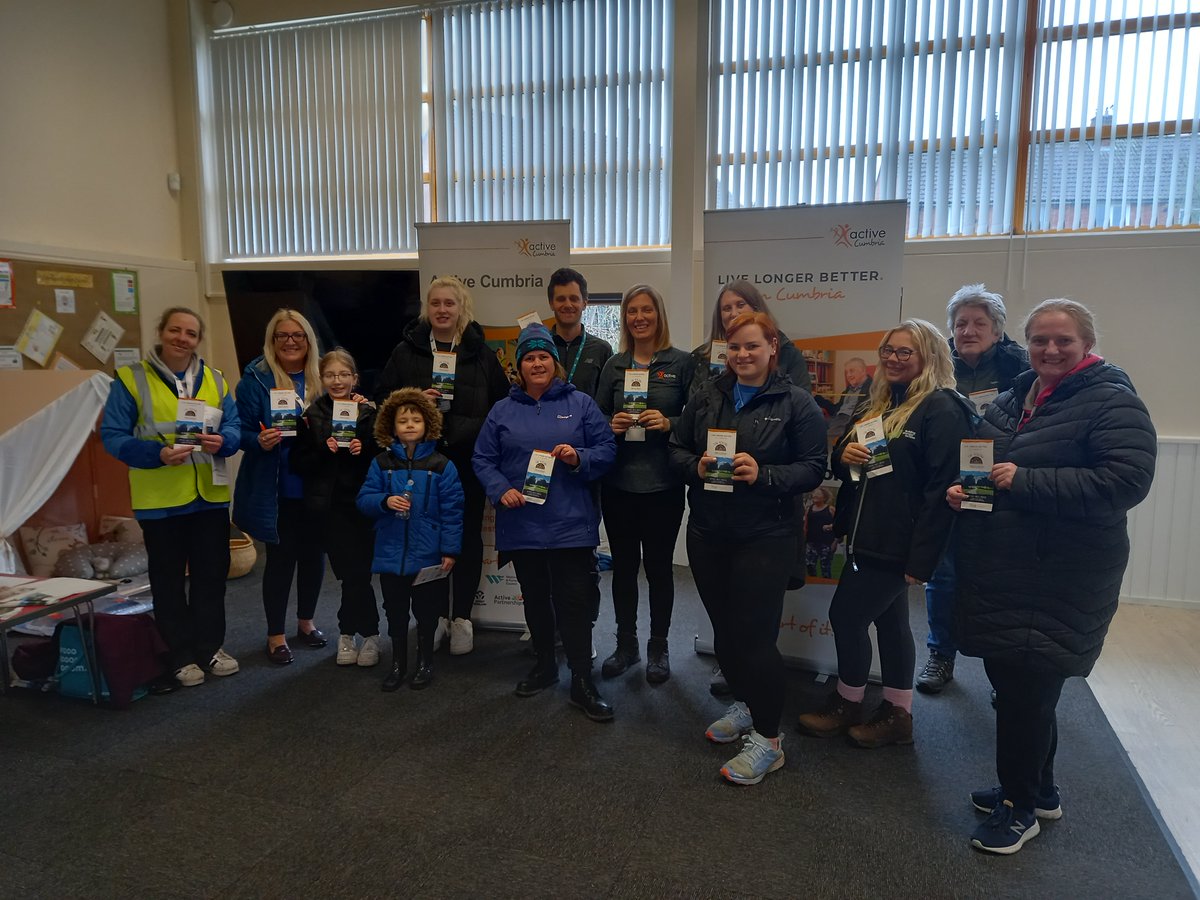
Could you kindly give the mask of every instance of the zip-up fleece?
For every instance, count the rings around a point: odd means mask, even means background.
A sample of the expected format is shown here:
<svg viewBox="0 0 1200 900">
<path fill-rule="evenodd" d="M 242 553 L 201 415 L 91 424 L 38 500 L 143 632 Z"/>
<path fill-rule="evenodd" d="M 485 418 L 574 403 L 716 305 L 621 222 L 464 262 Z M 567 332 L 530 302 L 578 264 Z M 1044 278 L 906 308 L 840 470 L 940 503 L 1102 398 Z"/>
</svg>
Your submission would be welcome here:
<svg viewBox="0 0 1200 900">
<path fill-rule="evenodd" d="M 960 440 L 971 436 L 974 414 L 969 402 L 954 390 L 935 390 L 914 410 L 900 435 L 887 440 L 893 472 L 861 481 L 852 481 L 848 468 L 840 461 L 845 444 L 856 438 L 856 429 L 852 426 L 831 453 L 831 471 L 842 483 L 837 500 L 835 534 L 847 537 L 847 554 L 880 568 L 928 582 L 942 554 L 955 516 L 945 501 L 945 491 L 960 475 Z"/>
<path fill-rule="evenodd" d="M 375 415 L 375 407 L 367 402 L 359 403 L 355 435 L 362 445 L 362 450 L 356 457 L 343 447 L 335 453 L 329 450 L 327 440 L 332 434 L 333 398 L 324 393 L 307 408 L 298 425 L 296 439 L 289 458 L 291 469 L 304 480 L 304 507 L 315 512 L 325 512 L 334 507 L 353 507 L 370 465 L 379 450 L 373 435 Z"/>
<path fill-rule="evenodd" d="M 775 372 L 760 391 L 739 412 L 734 412 L 734 374 L 728 371 L 694 392 L 671 435 L 671 464 L 688 485 L 689 529 L 708 539 L 742 542 L 767 537 L 789 537 L 796 533 L 794 497 L 820 485 L 826 469 L 826 430 L 823 417 L 810 395 Z M 732 492 L 706 491 L 696 468 L 707 446 L 709 428 L 737 430 L 736 451 L 748 453 L 759 464 L 759 476 L 752 486 L 736 481 Z"/>
<path fill-rule="evenodd" d="M 454 464 L 436 449 L 434 440 L 417 444 L 413 458 L 409 459 L 403 444 L 397 441 L 373 460 L 356 501 L 359 511 L 375 523 L 375 545 L 372 572 L 399 575 L 411 575 L 428 566 L 440 564 L 443 556 L 458 557 L 462 542 L 464 493 Z M 411 491 L 411 509 L 408 518 L 402 518 L 386 505 L 388 497 L 402 494 L 406 490 Z"/>
</svg>

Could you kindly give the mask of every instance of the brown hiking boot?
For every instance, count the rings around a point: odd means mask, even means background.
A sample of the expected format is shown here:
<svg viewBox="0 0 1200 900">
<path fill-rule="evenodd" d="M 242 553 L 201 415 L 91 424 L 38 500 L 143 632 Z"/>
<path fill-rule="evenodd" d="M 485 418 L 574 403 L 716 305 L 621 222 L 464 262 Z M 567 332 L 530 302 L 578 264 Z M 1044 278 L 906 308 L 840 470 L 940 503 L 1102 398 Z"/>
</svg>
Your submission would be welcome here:
<svg viewBox="0 0 1200 900">
<path fill-rule="evenodd" d="M 826 738 L 845 733 L 849 727 L 861 721 L 862 706 L 861 702 L 852 702 L 845 699 L 835 690 L 829 696 L 823 708 L 818 711 L 800 715 L 797 722 L 798 731 L 812 736 Z"/>
<path fill-rule="evenodd" d="M 847 733 L 851 742 L 860 747 L 873 749 L 893 744 L 913 744 L 912 717 L 909 712 L 884 700 L 867 723 L 849 728 Z"/>
</svg>

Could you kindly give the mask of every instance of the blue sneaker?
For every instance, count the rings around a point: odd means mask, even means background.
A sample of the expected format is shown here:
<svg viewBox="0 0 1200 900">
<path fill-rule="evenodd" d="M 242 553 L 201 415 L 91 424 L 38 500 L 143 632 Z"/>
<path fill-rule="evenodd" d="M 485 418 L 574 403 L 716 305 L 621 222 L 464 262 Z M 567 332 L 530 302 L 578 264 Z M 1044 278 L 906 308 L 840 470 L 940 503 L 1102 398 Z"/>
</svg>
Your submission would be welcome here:
<svg viewBox="0 0 1200 900">
<path fill-rule="evenodd" d="M 970 796 L 971 802 L 978 811 L 991 814 L 1004 800 L 1002 788 L 998 786 L 989 789 L 985 789 L 972 792 Z M 1062 811 L 1059 791 L 1056 784 L 1053 793 L 1049 797 L 1038 798 L 1034 813 L 1037 818 L 1045 820 L 1056 820 L 1062 817 Z"/>
<path fill-rule="evenodd" d="M 720 771 L 723 777 L 734 784 L 751 785 L 760 783 L 766 775 L 782 767 L 785 761 L 782 746 L 776 750 L 768 740 L 752 730 L 745 738 L 742 751 L 723 766 Z"/>
<path fill-rule="evenodd" d="M 712 742 L 721 744 L 730 743 L 750 732 L 753 728 L 753 719 L 745 703 L 738 701 L 728 707 L 723 717 L 712 723 L 705 732 L 705 736 Z"/>
<path fill-rule="evenodd" d="M 1017 811 L 1009 800 L 1004 800 L 974 832 L 971 839 L 971 845 L 983 851 L 1006 855 L 1013 854 L 1019 851 L 1025 842 L 1039 834 L 1040 828 L 1037 818 L 1032 811 Z"/>
</svg>

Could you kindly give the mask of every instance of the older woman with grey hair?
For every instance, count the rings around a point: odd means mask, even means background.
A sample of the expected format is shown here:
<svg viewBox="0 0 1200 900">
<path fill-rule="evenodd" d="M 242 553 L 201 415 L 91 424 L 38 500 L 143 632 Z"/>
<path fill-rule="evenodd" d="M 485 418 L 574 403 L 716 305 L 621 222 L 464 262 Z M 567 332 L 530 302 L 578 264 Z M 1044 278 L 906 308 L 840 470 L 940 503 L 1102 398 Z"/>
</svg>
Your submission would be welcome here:
<svg viewBox="0 0 1200 900">
<path fill-rule="evenodd" d="M 1015 378 L 1030 367 L 1028 352 L 1005 334 L 1006 310 L 1003 298 L 980 283 L 962 286 L 950 299 L 947 306 L 947 323 L 952 336 L 950 340 L 957 390 L 970 398 L 981 415 L 989 402 L 1011 388 Z M 955 542 L 953 534 L 944 556 L 926 587 L 929 633 L 927 641 L 929 658 L 916 680 L 916 687 L 924 693 L 937 695 L 952 680 L 957 650 L 952 633 L 953 607 L 956 587 L 954 562 Z"/>
</svg>

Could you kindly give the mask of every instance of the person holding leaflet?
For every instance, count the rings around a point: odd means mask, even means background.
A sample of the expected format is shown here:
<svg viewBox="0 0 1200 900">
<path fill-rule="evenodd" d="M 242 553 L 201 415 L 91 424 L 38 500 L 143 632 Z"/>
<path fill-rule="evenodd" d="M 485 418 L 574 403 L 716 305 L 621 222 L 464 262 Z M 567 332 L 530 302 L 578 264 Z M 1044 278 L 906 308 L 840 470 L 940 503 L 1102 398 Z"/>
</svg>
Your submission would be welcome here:
<svg viewBox="0 0 1200 900">
<path fill-rule="evenodd" d="M 617 463 L 602 479 L 602 509 L 613 558 L 612 593 L 617 625 L 616 648 L 601 666 L 604 678 L 617 677 L 640 660 L 637 632 L 638 598 L 638 569 L 644 566 L 649 587 L 650 635 L 647 645 L 646 680 L 657 685 L 670 679 L 668 637 L 674 600 L 673 553 L 684 510 L 684 484 L 671 466 L 668 441 L 673 421 L 683 412 L 693 370 L 688 352 L 672 347 L 663 297 L 650 285 L 635 285 L 625 292 L 621 305 L 621 351 L 605 363 L 596 400 L 617 439 Z M 639 393 L 626 390 L 639 374 L 645 376 L 645 389 Z"/>
<path fill-rule="evenodd" d="M 822 709 L 799 716 L 798 730 L 820 738 L 847 734 L 852 743 L 867 748 L 912 743 L 912 695 L 915 655 L 907 598 L 909 586 L 928 581 L 944 551 L 953 517 L 943 501 L 946 488 L 959 476 L 960 441 L 970 435 L 972 413 L 966 400 L 956 393 L 948 343 L 934 325 L 911 318 L 887 333 L 879 349 L 879 366 L 870 397 L 854 425 L 834 448 L 830 465 L 842 483 L 835 520 L 834 536 L 846 540 L 846 560 L 830 608 L 838 665 L 838 681 Z M 864 725 L 860 719 L 873 654 L 867 628 L 874 622 L 877 633 L 883 684 L 883 701 Z"/>
<path fill-rule="evenodd" d="M 1006 310 L 1002 296 L 986 290 L 983 284 L 964 285 L 950 299 L 947 306 L 947 316 L 957 391 L 973 401 L 978 414 L 982 414 L 988 402 L 1010 389 L 1017 375 L 1029 369 L 1029 356 L 1025 349 L 1005 334 Z M 946 551 L 926 586 L 926 599 L 929 627 L 928 644 L 929 658 L 914 682 L 918 690 L 928 694 L 939 694 L 952 679 L 957 649 L 953 634 L 956 541 L 953 530 Z"/>
<path fill-rule="evenodd" d="M 262 354 L 247 364 L 236 391 L 244 455 L 239 468 L 234 491 L 234 523 L 246 534 L 266 544 L 266 562 L 262 579 L 263 602 L 267 623 L 266 655 L 276 665 L 289 665 L 294 658 L 285 633 L 288 599 L 295 578 L 297 598 L 297 627 L 294 640 L 316 650 L 328 642 L 313 620 L 324 574 L 320 517 L 305 506 L 303 481 L 290 467 L 290 456 L 295 442 L 294 426 L 301 411 L 320 395 L 319 351 L 311 324 L 298 310 L 279 309 L 267 324 Z"/>
<path fill-rule="evenodd" d="M 409 605 L 417 622 L 417 661 L 410 688 L 420 690 L 431 684 L 434 635 L 440 613 L 447 601 L 447 578 L 461 549 L 464 493 L 454 463 L 436 449 L 444 419 L 425 392 L 408 387 L 392 393 L 380 408 L 375 425 L 375 441 L 387 449 L 375 456 L 356 501 L 359 511 L 373 521 L 376 535 L 372 571 L 379 573 L 392 648 L 392 663 L 380 689 L 388 693 L 397 690 L 407 676 Z"/>
<path fill-rule="evenodd" d="M 698 592 L 712 623 L 717 658 L 735 701 L 704 733 L 710 741 L 725 744 L 744 738 L 743 749 L 720 769 L 722 776 L 734 784 L 756 784 L 785 763 L 780 727 L 785 693 L 785 670 L 777 645 L 784 596 L 793 562 L 797 526 L 795 498 L 819 485 L 825 472 L 826 440 L 824 421 L 811 396 L 777 372 L 780 342 L 773 320 L 763 312 L 739 315 L 727 325 L 728 371 L 695 391 L 671 433 L 671 465 L 688 485 L 687 551 Z M 724 468 L 724 478 L 713 471 Z"/>
<path fill-rule="evenodd" d="M 291 468 L 302 478 L 305 507 L 320 521 L 321 544 L 342 590 L 338 615 L 339 631 L 336 664 L 371 667 L 379 662 L 379 615 L 372 581 L 373 533 L 368 521 L 356 510 L 355 499 L 378 448 L 373 437 L 375 406 L 356 392 L 358 373 L 353 356 L 338 347 L 323 355 L 318 366 L 324 391 L 310 406 L 298 424 L 296 442 L 290 458 Z M 355 641 L 361 635 L 361 646 Z"/>
<path fill-rule="evenodd" d="M 118 369 L 106 403 L 99 433 L 106 451 L 128 466 L 133 513 L 142 530 L 147 553 L 156 627 L 168 649 L 168 672 L 150 687 L 154 693 L 165 693 L 204 682 L 206 675 L 227 676 L 239 671 L 239 663 L 224 651 L 226 580 L 229 568 L 229 492 L 224 461 L 238 451 L 241 435 L 237 407 L 221 373 L 205 364 L 195 352 L 204 334 L 204 324 L 197 314 L 186 307 L 172 307 L 164 312 L 157 325 L 157 342 L 144 361 Z M 178 404 L 182 399 L 197 399 L 205 405 L 206 424 L 197 448 L 173 443 Z"/>
<path fill-rule="evenodd" d="M 599 515 L 592 497 L 592 483 L 612 467 L 617 451 L 612 429 L 593 399 L 567 382 L 553 337 L 543 324 L 535 323 L 521 329 L 516 355 L 520 381 L 490 412 L 477 441 L 473 458 L 474 469 L 496 509 L 496 543 L 500 566 L 512 561 L 523 593 L 526 620 L 537 661 L 527 677 L 516 685 L 517 696 L 530 697 L 557 683 L 559 676 L 554 633 L 558 627 L 571 673 L 570 702 L 594 721 L 612 721 L 613 708 L 601 697 L 592 680 L 591 631 L 600 607 L 595 549 L 599 542 Z"/>
<path fill-rule="evenodd" d="M 475 442 L 490 409 L 507 395 L 510 384 L 495 354 L 487 346 L 483 329 L 474 319 L 472 297 L 460 280 L 447 276 L 434 279 L 428 288 L 420 318 L 408 326 L 381 373 L 376 394 L 380 404 L 397 388 L 410 387 L 423 391 L 441 410 L 444 424 L 437 448 L 455 464 L 465 496 L 462 547 L 451 576 L 451 609 L 441 611 L 434 648 L 448 632 L 451 655 L 468 654 L 473 648 L 473 626 L 471 618 L 484 558 L 482 534 L 485 494 L 470 464 Z M 435 364 L 443 373 L 453 364 L 452 377 L 441 376 L 434 387 Z"/>
<path fill-rule="evenodd" d="M 990 816 L 970 836 L 973 848 L 999 854 L 1013 854 L 1041 831 L 1040 822 L 1064 815 L 1054 771 L 1058 740 L 1056 709 L 1066 678 L 1087 676 L 1098 659 L 1117 604 L 1130 551 L 1126 512 L 1147 497 L 1156 469 L 1157 437 L 1147 409 L 1125 372 L 1093 353 L 1097 339 L 1094 318 L 1084 305 L 1068 299 L 1050 299 L 1033 308 L 1023 325 L 1032 367 L 987 407 L 979 436 L 995 442 L 991 478 L 995 488 L 992 512 L 959 512 L 958 595 L 955 616 L 960 653 L 981 657 L 995 693 L 997 786 L 971 792 L 971 805 Z M 960 509 L 967 495 L 959 484 L 945 492 L 951 508 Z"/>
</svg>

